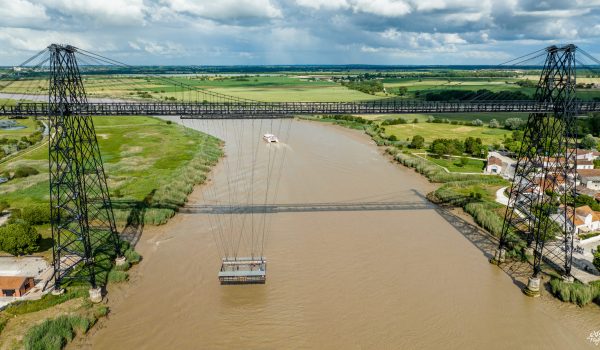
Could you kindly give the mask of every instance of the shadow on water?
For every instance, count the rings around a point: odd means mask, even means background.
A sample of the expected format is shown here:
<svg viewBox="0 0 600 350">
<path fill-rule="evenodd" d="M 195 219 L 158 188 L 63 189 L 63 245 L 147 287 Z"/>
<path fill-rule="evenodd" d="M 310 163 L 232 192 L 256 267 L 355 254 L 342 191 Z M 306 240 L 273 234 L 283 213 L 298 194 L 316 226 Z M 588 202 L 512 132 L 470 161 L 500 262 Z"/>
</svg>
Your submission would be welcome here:
<svg viewBox="0 0 600 350">
<path fill-rule="evenodd" d="M 113 200 L 112 203 L 114 209 L 125 210 L 129 210 L 129 213 L 127 217 L 125 226 L 120 234 L 121 238 L 127 241 L 134 247 L 139 241 L 143 232 L 145 224 L 145 215 L 148 209 L 152 207 L 152 200 L 157 189 L 153 189 L 142 201 L 124 200 Z"/>
<path fill-rule="evenodd" d="M 412 201 L 397 201 L 393 202 L 359 202 L 347 203 L 341 202 L 319 203 L 302 203 L 262 205 L 258 204 L 240 205 L 193 205 L 180 208 L 178 212 L 186 214 L 230 214 L 253 213 L 271 213 L 294 212 L 321 212 L 334 211 L 338 212 L 345 211 L 357 211 L 412 210 L 433 209 L 432 205 L 428 203 L 419 203 Z"/>
<path fill-rule="evenodd" d="M 267 294 L 266 285 L 248 284 L 242 284 L 238 285 L 225 285 L 220 289 L 221 303 L 224 306 L 228 308 L 242 308 L 247 307 L 256 308 L 265 305 L 267 301 Z"/>
<path fill-rule="evenodd" d="M 491 259 L 494 255 L 499 243 L 498 238 L 493 236 L 483 229 L 454 214 L 451 210 L 456 207 L 432 204 L 436 212 L 477 248 L 478 248 L 487 260 Z M 512 280 L 515 285 L 521 289 L 525 287 L 523 281 L 532 274 L 532 265 L 527 261 L 508 261 L 499 266 Z M 421 193 L 414 191 L 415 194 L 425 200 L 428 200 Z"/>
</svg>

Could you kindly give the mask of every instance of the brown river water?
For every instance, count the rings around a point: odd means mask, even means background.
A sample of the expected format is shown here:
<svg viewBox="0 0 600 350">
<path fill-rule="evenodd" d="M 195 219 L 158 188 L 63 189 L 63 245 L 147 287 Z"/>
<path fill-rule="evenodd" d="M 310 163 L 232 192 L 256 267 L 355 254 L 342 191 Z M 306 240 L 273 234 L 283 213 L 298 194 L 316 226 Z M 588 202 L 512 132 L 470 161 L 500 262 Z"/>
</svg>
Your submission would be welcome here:
<svg viewBox="0 0 600 350">
<path fill-rule="evenodd" d="M 424 196 L 434 187 L 413 171 L 390 162 L 365 135 L 355 131 L 313 122 L 285 120 L 276 122 L 188 121 L 185 125 L 213 133 L 226 141 L 226 157 L 215 169 L 208 184 L 195 190 L 189 200 L 189 208 L 162 227 L 145 229 L 137 248 L 145 258 L 133 271 L 131 283 L 111 288 L 107 298 L 112 312 L 88 338 L 75 346 L 102 349 L 567 349 L 596 348 L 587 338 L 591 331 L 600 330 L 600 309 L 595 305 L 583 309 L 556 301 L 547 295 L 537 299 L 526 297 L 507 273 L 487 261 L 488 257 L 461 231 L 468 225 L 427 202 Z M 227 231 L 237 232 L 240 226 L 260 237 L 264 217 L 267 224 L 263 250 L 268 262 L 267 284 L 263 285 L 221 286 L 216 279 Z M 202 205 L 220 205 L 228 203 L 247 203 L 250 187 L 257 203 L 263 201 L 266 186 L 272 188 L 267 203 L 286 204 L 287 209 L 253 218 L 229 214 L 202 213 Z M 281 144 L 252 143 L 270 130 L 281 137 Z M 255 249 L 251 238 L 242 235 L 239 254 L 243 255 Z M 277 153 L 275 167 L 269 165 L 269 152 Z M 267 169 L 275 169 L 269 178 Z M 278 184 L 275 198 L 274 184 Z"/>
</svg>

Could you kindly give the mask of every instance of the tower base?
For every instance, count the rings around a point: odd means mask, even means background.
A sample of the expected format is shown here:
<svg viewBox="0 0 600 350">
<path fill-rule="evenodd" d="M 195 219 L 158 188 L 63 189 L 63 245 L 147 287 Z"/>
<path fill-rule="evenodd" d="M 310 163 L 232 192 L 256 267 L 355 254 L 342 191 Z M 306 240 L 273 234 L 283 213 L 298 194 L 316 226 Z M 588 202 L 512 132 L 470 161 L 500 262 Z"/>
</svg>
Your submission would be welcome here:
<svg viewBox="0 0 600 350">
<path fill-rule="evenodd" d="M 539 297 L 540 295 L 540 287 L 541 281 L 540 277 L 536 277 L 530 276 L 532 277 L 529 277 L 527 286 L 523 289 L 524 294 L 531 297 Z"/>
</svg>

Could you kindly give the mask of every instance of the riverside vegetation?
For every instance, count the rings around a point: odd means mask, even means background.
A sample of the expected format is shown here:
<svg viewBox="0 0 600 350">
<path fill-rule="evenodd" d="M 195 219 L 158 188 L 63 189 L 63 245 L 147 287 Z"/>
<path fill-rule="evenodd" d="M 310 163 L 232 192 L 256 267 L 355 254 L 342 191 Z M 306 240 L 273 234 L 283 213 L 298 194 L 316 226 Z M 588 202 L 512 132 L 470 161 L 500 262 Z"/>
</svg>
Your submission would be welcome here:
<svg viewBox="0 0 600 350">
<path fill-rule="evenodd" d="M 405 166 L 412 168 L 433 182 L 443 185 L 426 196 L 431 202 L 442 205 L 448 205 L 461 208 L 472 217 L 475 222 L 493 236 L 499 238 L 502 231 L 503 221 L 506 208 L 495 201 L 495 193 L 498 189 L 511 185 L 508 181 L 498 176 L 490 176 L 479 174 L 467 174 L 447 172 L 435 164 L 437 159 L 426 160 L 402 150 L 406 142 L 400 142 L 393 135 L 387 134 L 384 125 L 405 124 L 409 122 L 396 120 L 392 122 L 384 123 L 353 116 L 324 116 L 308 119 L 332 123 L 350 128 L 363 130 L 380 146 L 387 146 L 386 151 L 394 160 Z M 583 284 L 579 282 L 571 283 L 566 283 L 558 276 L 553 276 L 550 281 L 549 286 L 551 293 L 562 301 L 572 303 L 582 307 L 594 301 L 600 302 L 600 281 Z M 511 240 L 510 249 L 507 253 L 507 257 L 523 261 L 528 259 L 524 252 L 525 244 L 522 240 Z M 410 144 L 417 144 L 415 148 L 424 148 L 424 137 L 417 135 Z M 597 207 L 598 205 L 591 197 L 583 196 L 577 201 Z M 508 143 L 515 142 L 521 137 L 516 130 L 511 138 L 504 139 Z M 513 120 L 509 122 L 509 129 L 513 128 L 518 129 L 522 123 Z M 594 264 L 600 269 L 600 251 L 595 254 Z M 443 140 L 436 143 L 458 143 Z M 479 148 L 480 143 L 474 147 Z M 456 148 L 460 151 L 462 146 Z"/>
<path fill-rule="evenodd" d="M 196 184 L 202 183 L 213 165 L 217 163 L 222 154 L 220 141 L 213 137 L 158 118 L 144 117 L 101 117 L 94 118 L 101 153 L 103 158 L 116 219 L 121 226 L 134 219 L 141 224 L 163 225 L 185 203 L 187 196 Z M 0 173 L 5 173 L 10 180 L 6 183 L 0 185 L 1 207 L 8 208 L 14 213 L 10 223 L 23 225 L 27 222 L 40 232 L 43 240 L 50 238 L 49 224 L 49 189 L 47 163 L 48 151 L 47 147 L 41 147 L 0 164 Z M 46 243 L 39 249 L 47 252 L 51 245 Z M 163 145 L 159 152 L 156 148 L 157 144 Z M 39 218 L 34 222 L 30 221 L 34 217 Z M 21 218 L 21 222 L 11 222 Z M 138 217 L 132 218 L 132 212 Z M 31 211 L 39 214 L 30 215 Z"/>
<path fill-rule="evenodd" d="M 94 119 L 100 148 L 104 162 L 118 226 L 153 224 L 157 225 L 165 223 L 185 202 L 194 185 L 204 182 L 212 166 L 216 164 L 222 155 L 221 141 L 213 137 L 168 121 L 149 117 L 102 117 Z M 43 147 L 15 157 L 0 165 L 0 173 L 5 173 L 10 180 L 0 186 L 0 209 L 9 209 L 12 214 L 6 225 L 0 228 L 0 250 L 16 255 L 29 254 L 41 255 L 50 258 L 52 243 L 49 226 L 50 218 L 48 198 L 47 148 Z M 35 349 L 61 349 L 77 335 L 85 334 L 98 320 L 110 311 L 103 305 L 93 305 L 87 302 L 87 285 L 69 284 L 65 294 L 58 296 L 48 294 L 37 300 L 16 302 L 0 313 L 0 347 Z M 99 279 L 109 283 L 120 283 L 128 280 L 128 269 L 142 260 L 141 256 L 124 240 L 122 249 L 128 262 L 122 266 L 114 266 L 112 256 L 97 256 Z M 41 319 L 45 321 L 30 328 L 22 327 L 24 323 L 30 324 Z M 162 146 L 160 150 L 156 150 L 156 143 Z"/>
</svg>

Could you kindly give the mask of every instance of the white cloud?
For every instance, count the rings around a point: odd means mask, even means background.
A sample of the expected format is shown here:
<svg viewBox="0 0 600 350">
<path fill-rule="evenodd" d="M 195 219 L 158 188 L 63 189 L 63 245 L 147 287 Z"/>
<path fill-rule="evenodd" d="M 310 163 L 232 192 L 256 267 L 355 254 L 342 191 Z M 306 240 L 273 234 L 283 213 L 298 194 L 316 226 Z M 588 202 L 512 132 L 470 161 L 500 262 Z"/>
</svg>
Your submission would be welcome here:
<svg viewBox="0 0 600 350">
<path fill-rule="evenodd" d="M 282 17 L 282 13 L 280 9 L 272 4 L 270 0 L 222 0 L 206 2 L 187 0 L 166 0 L 161 3 L 166 4 L 174 11 L 187 13 L 198 16 L 216 20 L 241 19 L 269 19 Z"/>
<path fill-rule="evenodd" d="M 24 28 L 10 28 L 4 27 L 0 29 L 0 41 L 2 47 L 7 47 L 12 50 L 27 51 L 31 51 L 38 52 L 52 43 L 67 43 L 85 49 L 92 49 L 93 47 L 88 41 L 77 34 L 64 32 L 43 30 L 39 30 Z M 93 49 L 97 51 L 97 47 Z"/>
<path fill-rule="evenodd" d="M 166 64 L 309 63 L 422 63 L 420 57 L 426 57 L 432 62 L 477 63 L 481 61 L 498 63 L 483 53 L 502 50 L 521 54 L 541 48 L 552 42 L 573 42 L 589 50 L 600 43 L 600 0 L 402 0 L 0 0 L 0 44 L 3 48 L 0 53 L 0 64 L 15 64 L 53 42 L 68 43 L 95 51 L 110 51 L 109 56 L 130 63 Z"/>
<path fill-rule="evenodd" d="M 363 12 L 385 17 L 396 17 L 403 16 L 411 12 L 411 8 L 406 2 L 399 0 L 352 0 L 352 7 L 355 12 Z"/>
<path fill-rule="evenodd" d="M 307 7 L 318 10 L 321 9 L 332 10 L 343 9 L 347 9 L 350 7 L 349 3 L 345 0 L 296 0 L 296 4 L 300 6 Z"/>
<path fill-rule="evenodd" d="M 131 26 L 143 24 L 145 7 L 143 0 L 127 0 L 127 1 L 113 0 L 42 0 L 42 3 L 49 9 L 55 10 L 69 16 L 78 17 L 84 17 L 83 19 L 87 21 L 91 19 L 95 23 Z"/>
<path fill-rule="evenodd" d="M 523 16 L 542 17 L 546 18 L 550 17 L 559 18 L 572 18 L 583 15 L 588 13 L 592 10 L 588 8 L 586 9 L 577 9 L 555 10 L 529 11 L 515 11 L 514 15 Z"/>
<path fill-rule="evenodd" d="M 25 26 L 34 26 L 35 23 L 44 22 L 49 18 L 47 15 L 44 7 L 26 0 L 0 0 L 0 16 L 1 20 L 0 25 L 7 26 L 14 26 L 18 27 Z"/>
<path fill-rule="evenodd" d="M 389 29 L 379 34 L 381 37 L 389 41 L 389 42 L 401 44 L 406 43 L 415 49 L 426 48 L 431 48 L 437 46 L 460 44 L 465 44 L 468 42 L 457 33 L 429 33 L 407 32 L 400 32 L 394 29 Z"/>
<path fill-rule="evenodd" d="M 169 41 L 158 43 L 158 42 L 142 39 L 137 39 L 136 41 L 132 41 L 128 42 L 129 47 L 135 50 L 140 51 L 144 51 L 151 54 L 168 56 L 179 55 L 183 54 L 186 52 L 184 47 L 180 44 Z"/>
</svg>

